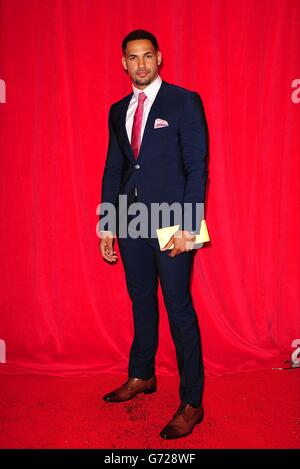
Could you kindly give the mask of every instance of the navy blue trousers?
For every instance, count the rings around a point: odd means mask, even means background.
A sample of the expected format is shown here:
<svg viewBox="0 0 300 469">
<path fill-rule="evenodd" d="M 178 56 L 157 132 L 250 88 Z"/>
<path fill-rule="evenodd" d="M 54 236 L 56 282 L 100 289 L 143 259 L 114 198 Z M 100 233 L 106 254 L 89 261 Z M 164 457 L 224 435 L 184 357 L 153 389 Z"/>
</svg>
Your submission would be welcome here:
<svg viewBox="0 0 300 469">
<path fill-rule="evenodd" d="M 182 253 L 172 258 L 168 256 L 169 251 L 160 252 L 157 238 L 119 238 L 117 233 L 119 249 L 125 272 L 127 289 L 132 302 L 134 326 L 134 336 L 130 351 L 128 373 L 129 377 L 148 379 L 155 373 L 155 357 L 158 345 L 158 302 L 157 291 L 159 279 L 168 316 L 171 334 L 175 345 L 178 369 L 180 377 L 179 394 L 181 402 L 197 406 L 202 402 L 203 384 L 203 367 L 199 326 L 190 291 L 190 277 L 195 250 Z"/>
</svg>

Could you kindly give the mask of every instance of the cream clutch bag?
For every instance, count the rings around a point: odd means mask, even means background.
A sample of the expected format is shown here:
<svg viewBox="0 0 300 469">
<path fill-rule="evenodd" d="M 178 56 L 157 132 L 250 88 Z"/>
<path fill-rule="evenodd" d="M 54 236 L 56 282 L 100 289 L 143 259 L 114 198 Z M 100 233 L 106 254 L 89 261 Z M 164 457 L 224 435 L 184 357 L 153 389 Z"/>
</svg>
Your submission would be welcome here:
<svg viewBox="0 0 300 469">
<path fill-rule="evenodd" d="M 166 244 L 167 244 L 170 239 L 179 228 L 179 225 L 173 225 L 175 226 L 171 226 L 158 229 L 156 231 L 159 243 L 160 249 L 161 251 Z M 210 240 L 205 220 L 203 219 L 202 218 L 200 229 L 200 233 L 196 235 L 196 241 L 195 239 L 194 249 L 201 247 L 196 245 L 206 242 Z M 174 245 L 173 243 L 169 249 L 173 249 Z"/>
</svg>

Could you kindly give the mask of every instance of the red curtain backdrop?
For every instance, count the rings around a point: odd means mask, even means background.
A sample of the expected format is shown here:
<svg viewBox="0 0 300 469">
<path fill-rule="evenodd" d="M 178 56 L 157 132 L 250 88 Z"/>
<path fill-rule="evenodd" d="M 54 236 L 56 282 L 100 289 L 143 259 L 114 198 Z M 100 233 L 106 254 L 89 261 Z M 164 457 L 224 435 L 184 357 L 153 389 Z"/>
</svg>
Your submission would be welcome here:
<svg viewBox="0 0 300 469">
<path fill-rule="evenodd" d="M 126 371 L 133 330 L 132 314 L 121 258 L 115 266 L 103 262 L 98 250 L 96 207 L 100 200 L 101 182 L 108 140 L 107 118 L 110 104 L 131 92 L 130 81 L 121 66 L 121 39 L 132 29 L 145 28 L 157 35 L 164 59 L 161 77 L 167 81 L 199 92 L 205 107 L 210 134 L 209 178 L 206 205 L 206 219 L 212 242 L 197 252 L 192 279 L 192 293 L 200 323 L 206 372 L 212 375 L 269 367 L 291 355 L 293 339 L 299 338 L 300 166 L 300 90 L 300 2 L 296 0 L 158 0 L 134 2 L 129 0 L 26 0 L 1 0 L 0 5 L 0 78 L 6 86 L 6 100 L 0 104 L 1 204 L 0 258 L 1 262 L 0 338 L 6 343 L 6 364 L 0 364 L 0 371 L 66 374 Z M 157 358 L 157 373 L 174 374 L 178 368 L 160 289 L 160 340 Z"/>
</svg>

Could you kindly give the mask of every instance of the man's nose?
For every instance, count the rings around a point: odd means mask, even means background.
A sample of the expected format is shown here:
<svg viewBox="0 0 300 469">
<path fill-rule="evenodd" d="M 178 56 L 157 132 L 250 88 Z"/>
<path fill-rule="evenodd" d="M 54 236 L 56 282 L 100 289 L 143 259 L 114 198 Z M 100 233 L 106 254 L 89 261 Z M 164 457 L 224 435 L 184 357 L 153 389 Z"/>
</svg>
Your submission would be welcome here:
<svg viewBox="0 0 300 469">
<path fill-rule="evenodd" d="M 144 59 L 140 59 L 138 65 L 139 68 L 144 68 L 145 64 Z"/>
</svg>

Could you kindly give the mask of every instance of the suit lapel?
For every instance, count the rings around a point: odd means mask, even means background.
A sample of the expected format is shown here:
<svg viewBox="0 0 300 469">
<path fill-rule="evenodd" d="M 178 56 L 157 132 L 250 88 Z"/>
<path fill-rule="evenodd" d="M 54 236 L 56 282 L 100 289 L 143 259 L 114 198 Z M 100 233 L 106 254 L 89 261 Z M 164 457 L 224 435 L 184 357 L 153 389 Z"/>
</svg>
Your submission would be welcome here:
<svg viewBox="0 0 300 469">
<path fill-rule="evenodd" d="M 163 99 L 164 94 L 166 93 L 167 85 L 166 81 L 162 81 L 162 83 L 149 112 L 143 135 L 143 136 L 139 153 L 137 160 L 135 159 L 131 145 L 128 138 L 126 127 L 126 116 L 128 107 L 133 94 L 128 95 L 123 103 L 120 115 L 120 134 L 124 149 L 128 157 L 135 162 L 140 159 L 143 155 L 143 151 L 146 147 L 149 140 L 151 140 L 151 136 L 154 129 L 154 122 L 156 117 L 159 117 L 159 113 L 160 109 Z"/>
<path fill-rule="evenodd" d="M 127 96 L 122 106 L 122 108 L 120 114 L 120 118 L 119 127 L 121 142 L 124 150 L 129 158 L 130 159 L 135 161 L 135 160 L 132 148 L 128 138 L 126 126 L 126 115 L 129 104 L 131 99 L 133 95 L 133 91 L 129 96 Z"/>
<path fill-rule="evenodd" d="M 145 127 L 141 144 L 139 154 L 137 160 L 139 160 L 143 155 L 144 151 L 147 146 L 147 144 L 151 139 L 152 132 L 154 132 L 154 123 L 156 118 L 160 116 L 160 111 L 163 100 L 163 97 L 166 91 L 166 82 L 162 81 L 160 88 L 151 107 L 147 120 Z"/>
</svg>

